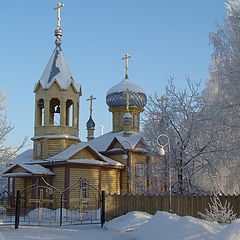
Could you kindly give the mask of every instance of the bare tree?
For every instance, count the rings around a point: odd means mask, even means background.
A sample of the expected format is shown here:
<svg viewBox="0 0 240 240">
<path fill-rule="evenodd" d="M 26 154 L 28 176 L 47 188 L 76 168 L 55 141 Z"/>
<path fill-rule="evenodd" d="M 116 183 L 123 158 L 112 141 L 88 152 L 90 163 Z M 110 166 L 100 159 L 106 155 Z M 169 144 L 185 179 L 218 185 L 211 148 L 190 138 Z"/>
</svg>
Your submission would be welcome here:
<svg viewBox="0 0 240 240">
<path fill-rule="evenodd" d="M 7 120 L 6 112 L 4 111 L 6 106 L 5 105 L 5 98 L 6 98 L 4 94 L 0 93 L 0 172 L 1 172 L 6 168 L 6 164 L 14 158 L 19 150 L 23 147 L 27 139 L 26 136 L 24 139 L 21 144 L 17 147 L 7 146 L 5 145 L 6 141 L 6 139 L 9 134 L 13 129 L 13 127 L 9 125 L 8 121 Z"/>
<path fill-rule="evenodd" d="M 215 148 L 214 144 L 216 135 L 215 131 L 205 131 L 208 127 L 210 130 L 209 120 L 205 115 L 205 106 L 202 100 L 202 94 L 200 83 L 191 81 L 188 77 L 187 82 L 187 88 L 182 90 L 177 89 L 174 82 L 174 78 L 170 77 L 166 88 L 165 95 L 161 97 L 157 94 L 150 96 L 143 120 L 143 130 L 146 142 L 148 142 L 151 150 L 155 152 L 158 148 L 156 142 L 157 136 L 163 133 L 168 135 L 170 140 L 171 150 L 169 154 L 171 166 L 173 185 L 172 187 L 174 192 L 179 194 L 190 193 L 195 193 L 201 191 L 197 183 L 196 177 L 198 173 L 208 166 L 208 160 L 205 156 Z"/>
</svg>

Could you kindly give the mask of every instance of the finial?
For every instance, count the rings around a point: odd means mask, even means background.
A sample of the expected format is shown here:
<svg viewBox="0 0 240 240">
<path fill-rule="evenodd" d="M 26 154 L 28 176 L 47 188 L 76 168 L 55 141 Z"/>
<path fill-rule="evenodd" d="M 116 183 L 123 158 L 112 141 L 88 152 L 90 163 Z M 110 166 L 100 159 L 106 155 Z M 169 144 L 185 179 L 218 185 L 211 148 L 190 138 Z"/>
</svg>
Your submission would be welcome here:
<svg viewBox="0 0 240 240">
<path fill-rule="evenodd" d="M 61 39 L 62 34 L 61 23 L 61 8 L 64 7 L 64 4 L 63 4 L 59 2 L 58 1 L 57 7 L 54 8 L 54 10 L 57 10 L 57 29 L 55 31 L 56 40 L 55 41 L 56 46 L 60 46 L 62 42 Z"/>
<path fill-rule="evenodd" d="M 126 53 L 124 57 L 123 56 L 122 60 L 125 60 L 125 79 L 128 79 L 128 67 L 129 63 L 128 65 L 128 59 L 132 57 L 127 53 Z"/>
<path fill-rule="evenodd" d="M 90 109 L 89 107 L 90 113 L 90 117 L 92 117 L 93 107 L 92 106 L 93 100 L 96 100 L 95 96 L 94 98 L 93 95 L 90 95 L 90 98 L 86 100 L 89 101 L 90 101 Z"/>
<path fill-rule="evenodd" d="M 126 96 L 126 109 L 128 113 L 129 111 L 129 103 L 130 105 L 129 96 L 130 92 L 128 88 L 127 88 L 125 92 Z"/>
</svg>

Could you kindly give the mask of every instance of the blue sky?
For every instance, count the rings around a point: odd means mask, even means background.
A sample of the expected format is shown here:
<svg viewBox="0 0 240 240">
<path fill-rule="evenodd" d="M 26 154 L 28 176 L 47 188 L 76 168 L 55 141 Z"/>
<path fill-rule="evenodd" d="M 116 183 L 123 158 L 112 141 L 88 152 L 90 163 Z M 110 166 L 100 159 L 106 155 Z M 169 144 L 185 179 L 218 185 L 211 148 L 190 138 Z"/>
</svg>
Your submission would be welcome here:
<svg viewBox="0 0 240 240">
<path fill-rule="evenodd" d="M 96 123 L 96 135 L 98 137 L 100 125 L 104 125 L 104 133 L 112 129 L 111 116 L 105 102 L 105 95 L 108 89 L 124 78 L 124 63 L 121 59 L 127 51 L 132 55 L 129 65 L 129 76 L 131 80 L 145 89 L 148 94 L 156 92 L 163 94 L 167 79 L 170 75 L 174 75 L 178 86 L 184 87 L 186 76 L 190 76 L 193 80 L 202 80 L 204 85 L 208 74 L 208 70 L 211 59 L 212 47 L 209 43 L 208 34 L 212 31 L 216 31 L 216 22 L 222 24 L 226 13 L 224 6 L 225 0 L 125 0 L 118 1 L 108 0 L 90 0 L 86 1 L 74 0 L 65 0 L 62 15 L 63 42 L 62 47 L 74 79 L 82 85 L 83 95 L 80 100 L 80 137 L 81 141 L 86 141 L 86 122 L 89 116 L 89 103 L 85 100 L 92 94 L 98 99 L 94 101 L 93 117 Z M 58 2 L 52 0 L 44 1 L 34 1 L 30 0 L 18 1 L 10 0 L 1 2 L 0 27 L 1 34 L 0 47 L 0 91 L 7 93 L 7 109 L 8 119 L 15 128 L 9 136 L 7 143 L 17 145 L 25 135 L 32 138 L 34 126 L 34 95 L 33 91 L 34 85 L 39 79 L 54 49 L 54 32 L 57 21 L 56 13 L 53 9 Z"/>
</svg>

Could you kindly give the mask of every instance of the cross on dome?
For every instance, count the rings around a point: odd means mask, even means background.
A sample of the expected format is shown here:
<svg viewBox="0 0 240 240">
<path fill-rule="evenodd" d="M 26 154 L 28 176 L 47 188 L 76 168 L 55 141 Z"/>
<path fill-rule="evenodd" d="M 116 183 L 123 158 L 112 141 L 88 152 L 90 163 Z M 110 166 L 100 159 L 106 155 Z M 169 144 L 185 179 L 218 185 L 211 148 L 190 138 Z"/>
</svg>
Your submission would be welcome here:
<svg viewBox="0 0 240 240">
<path fill-rule="evenodd" d="M 96 100 L 95 96 L 94 98 L 93 95 L 90 95 L 90 98 L 86 100 L 89 101 L 90 101 L 90 109 L 89 107 L 90 113 L 90 117 L 92 117 L 93 107 L 92 108 L 93 104 L 92 106 L 93 100 Z"/>
<path fill-rule="evenodd" d="M 128 72 L 129 58 L 133 57 L 131 56 L 127 53 L 126 53 L 124 57 L 123 56 L 122 60 L 125 60 L 125 78 L 128 79 Z"/>
</svg>

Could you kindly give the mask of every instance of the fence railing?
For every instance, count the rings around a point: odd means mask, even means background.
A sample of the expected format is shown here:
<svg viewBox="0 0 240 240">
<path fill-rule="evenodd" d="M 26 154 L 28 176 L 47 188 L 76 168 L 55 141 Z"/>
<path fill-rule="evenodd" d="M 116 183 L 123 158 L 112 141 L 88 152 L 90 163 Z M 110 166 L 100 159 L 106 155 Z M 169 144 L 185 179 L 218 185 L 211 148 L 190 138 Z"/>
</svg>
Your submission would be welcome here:
<svg viewBox="0 0 240 240">
<path fill-rule="evenodd" d="M 105 202 L 105 207 L 106 221 L 111 219 L 127 213 L 131 211 L 143 211 L 154 215 L 158 211 L 170 211 L 169 196 L 149 195 L 106 195 Z M 178 215 L 183 216 L 189 215 L 195 217 L 200 217 L 198 212 L 204 212 L 210 202 L 210 196 L 199 196 L 172 196 L 171 203 L 172 212 Z M 218 196 L 222 203 L 224 204 L 226 200 L 230 203 L 233 208 L 234 213 L 240 216 L 240 195 L 236 196 Z"/>
</svg>

